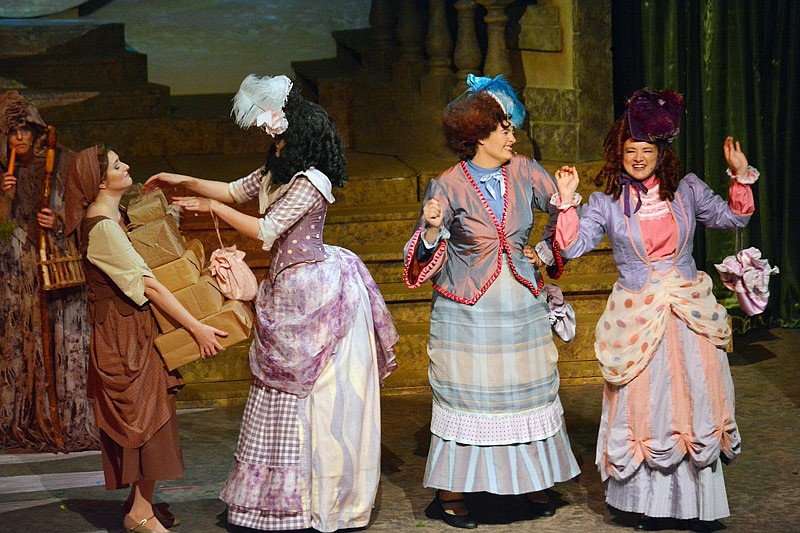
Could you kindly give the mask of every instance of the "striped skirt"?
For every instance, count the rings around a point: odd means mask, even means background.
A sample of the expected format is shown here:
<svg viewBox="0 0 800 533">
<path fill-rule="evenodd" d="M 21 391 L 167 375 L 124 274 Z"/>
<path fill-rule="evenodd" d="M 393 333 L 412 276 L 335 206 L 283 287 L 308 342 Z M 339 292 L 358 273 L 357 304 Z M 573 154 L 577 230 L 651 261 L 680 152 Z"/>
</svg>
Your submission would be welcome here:
<svg viewBox="0 0 800 533">
<path fill-rule="evenodd" d="M 368 525 L 377 491 L 380 474 L 380 400 L 374 329 L 367 290 L 361 283 L 361 301 L 353 327 L 337 346 L 334 354 L 318 378 L 309 396 L 301 398 L 256 384 L 251 387 L 237 446 L 235 466 L 222 491 L 221 499 L 229 504 L 228 521 L 233 524 L 259 530 L 290 530 L 311 528 L 325 532 Z"/>
<path fill-rule="evenodd" d="M 489 492 L 497 494 L 521 494 L 541 490 L 576 476 L 579 470 L 567 437 L 558 390 L 557 351 L 553 342 L 545 294 L 537 297 L 515 279 L 505 261 L 500 275 L 474 306 L 464 305 L 434 293 L 431 315 L 431 333 L 429 345 L 429 378 L 433 393 L 432 438 L 424 479 L 424 486 L 458 492 Z"/>
<path fill-rule="evenodd" d="M 596 462 L 606 486 L 606 501 L 611 506 L 624 511 L 641 513 L 649 517 L 665 517 L 711 521 L 728 516 L 729 512 L 720 458 L 734 459 L 740 452 L 741 441 L 734 415 L 734 391 L 726 354 L 692 331 L 673 314 L 669 320 L 665 334 L 651 361 L 642 373 L 624 386 L 606 384 L 597 447 Z"/>
</svg>

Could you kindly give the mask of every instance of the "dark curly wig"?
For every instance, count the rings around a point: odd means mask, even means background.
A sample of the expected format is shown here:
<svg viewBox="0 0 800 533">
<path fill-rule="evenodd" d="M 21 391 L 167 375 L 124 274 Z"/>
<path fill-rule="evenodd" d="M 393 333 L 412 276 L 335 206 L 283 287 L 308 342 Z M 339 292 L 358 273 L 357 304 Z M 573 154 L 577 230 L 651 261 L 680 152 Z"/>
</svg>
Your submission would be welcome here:
<svg viewBox="0 0 800 533">
<path fill-rule="evenodd" d="M 594 180 L 595 185 L 599 187 L 605 185 L 605 194 L 612 195 L 615 200 L 619 198 L 622 188 L 619 182 L 619 176 L 623 170 L 624 142 L 631 137 L 626 115 L 622 117 L 617 120 L 605 138 L 604 147 L 606 163 Z M 662 142 L 654 143 L 658 147 L 660 160 L 656 172 L 660 182 L 660 199 L 670 201 L 674 199 L 674 192 L 676 191 L 681 178 L 681 163 L 668 144 Z"/>
<path fill-rule="evenodd" d="M 457 154 L 461 160 L 468 160 L 473 158 L 477 152 L 478 141 L 486 138 L 497 128 L 498 124 L 505 124 L 509 122 L 504 110 L 495 98 L 484 92 L 468 94 L 447 106 L 442 116 L 444 137 L 447 147 Z"/>
<path fill-rule="evenodd" d="M 290 93 L 284 110 L 288 123 L 288 129 L 276 138 L 267 155 L 266 162 L 266 171 L 272 171 L 272 182 L 276 184 L 287 184 L 295 174 L 313 166 L 327 176 L 334 187 L 342 187 L 347 179 L 346 160 L 342 143 L 331 119 L 324 109 L 319 105 L 304 99 L 295 85 Z M 285 144 L 280 153 L 280 157 L 276 156 L 275 146 L 280 140 L 284 140 Z"/>
</svg>

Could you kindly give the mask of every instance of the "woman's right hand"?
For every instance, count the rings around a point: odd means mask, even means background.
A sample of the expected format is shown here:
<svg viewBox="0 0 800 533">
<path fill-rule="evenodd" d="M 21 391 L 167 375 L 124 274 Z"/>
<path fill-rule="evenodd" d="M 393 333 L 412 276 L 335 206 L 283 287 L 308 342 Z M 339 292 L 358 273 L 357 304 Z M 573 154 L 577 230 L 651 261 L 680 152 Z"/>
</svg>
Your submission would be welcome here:
<svg viewBox="0 0 800 533">
<path fill-rule="evenodd" d="M 194 339 L 200 348 L 201 357 L 211 357 L 217 354 L 223 348 L 216 336 L 227 337 L 228 333 L 208 325 L 200 323 L 196 328 L 190 331 Z"/>
<path fill-rule="evenodd" d="M 12 172 L 7 172 L 3 174 L 2 185 L 2 192 L 4 193 L 16 186 L 17 179 Z"/>
<path fill-rule="evenodd" d="M 176 186 L 185 184 L 190 180 L 189 176 L 165 172 L 161 172 L 151 176 L 145 183 L 142 190 L 145 193 L 158 188 L 164 185 Z"/>
<path fill-rule="evenodd" d="M 428 200 L 423 207 L 423 214 L 427 228 L 433 228 L 438 230 L 442 224 L 443 216 L 440 204 L 438 200 L 434 198 Z"/>
<path fill-rule="evenodd" d="M 562 204 L 572 202 L 580 181 L 579 175 L 576 167 L 564 165 L 555 172 L 556 183 Z"/>
</svg>

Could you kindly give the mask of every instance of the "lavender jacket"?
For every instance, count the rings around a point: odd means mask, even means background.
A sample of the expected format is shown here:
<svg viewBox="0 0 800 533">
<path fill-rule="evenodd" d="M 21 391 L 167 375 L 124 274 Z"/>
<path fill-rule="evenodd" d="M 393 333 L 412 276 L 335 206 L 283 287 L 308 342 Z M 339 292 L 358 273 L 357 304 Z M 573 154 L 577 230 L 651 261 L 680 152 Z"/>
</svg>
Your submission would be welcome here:
<svg viewBox="0 0 800 533">
<path fill-rule="evenodd" d="M 561 251 L 564 258 L 576 258 L 596 248 L 606 233 L 609 238 L 619 273 L 618 284 L 631 291 L 638 291 L 645 287 L 651 276 L 653 268 L 648 258 L 637 217 L 626 218 L 622 209 L 622 199 L 614 200 L 612 196 L 597 192 L 591 195 L 588 205 L 583 206 L 580 215 L 579 233 L 576 240 Z M 677 248 L 674 260 L 676 269 L 687 279 L 694 279 L 698 272 L 692 255 L 694 234 L 698 220 L 707 227 L 717 229 L 729 229 L 746 226 L 751 216 L 736 215 L 725 201 L 704 182 L 693 173 L 689 173 L 680 182 L 673 201 L 668 203 L 678 229 Z"/>
<path fill-rule="evenodd" d="M 538 296 L 544 283 L 539 270 L 524 257 L 523 250 L 528 243 L 534 220 L 534 209 L 546 212 L 549 218 L 543 239 L 551 244 L 558 212 L 548 201 L 557 190 L 554 178 L 533 159 L 516 154 L 506 166 L 504 206 L 504 215 L 500 221 L 493 214 L 474 179 L 466 174 L 461 164 L 456 164 L 429 183 L 422 204 L 433 198 L 438 198 L 444 215 L 443 222 L 444 233 L 430 261 L 423 265 L 418 264 L 416 250 L 425 226 L 424 216 L 420 216 L 413 235 L 406 245 L 404 280 L 410 288 L 417 288 L 428 279 L 432 279 L 435 290 L 447 297 L 461 303 L 472 305 L 483 295 L 499 274 L 502 267 L 502 254 L 507 252 L 511 271 L 517 280 Z"/>
</svg>

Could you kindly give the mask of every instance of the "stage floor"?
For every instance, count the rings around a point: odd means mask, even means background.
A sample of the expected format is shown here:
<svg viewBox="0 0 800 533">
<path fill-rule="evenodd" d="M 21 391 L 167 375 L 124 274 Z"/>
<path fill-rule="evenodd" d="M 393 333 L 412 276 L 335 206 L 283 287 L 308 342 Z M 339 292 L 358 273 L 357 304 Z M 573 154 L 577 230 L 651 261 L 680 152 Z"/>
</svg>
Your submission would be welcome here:
<svg viewBox="0 0 800 533">
<path fill-rule="evenodd" d="M 800 532 L 800 454 L 796 451 L 800 438 L 800 353 L 800 330 L 775 329 L 753 332 L 737 339 L 731 363 L 736 390 L 736 414 L 744 441 L 742 457 L 724 469 L 732 516 L 716 524 L 716 529 L 731 532 Z M 50 532 L 81 533 L 121 532 L 120 506 L 127 491 L 107 491 L 103 488 L 100 455 L 91 452 L 71 455 L 34 454 L 14 455 L 0 453 L 0 530 L 6 533 Z M 596 385 L 561 388 L 570 439 L 583 472 L 576 480 L 557 485 L 552 491 L 560 505 L 555 517 L 530 519 L 518 498 L 473 494 L 470 499 L 483 532 L 618 532 L 631 530 L 636 517 L 611 515 L 604 502 L 603 489 L 593 462 L 602 388 Z M 433 492 L 420 486 L 429 442 L 430 391 L 420 390 L 404 395 L 387 395 L 382 398 L 383 444 L 381 488 L 369 530 L 378 532 L 417 531 L 454 531 L 442 522 L 426 519 L 424 512 Z M 238 531 L 225 523 L 225 505 L 216 497 L 231 467 L 242 407 L 180 411 L 179 421 L 186 471 L 185 478 L 157 486 L 156 502 L 166 503 L 184 523 L 174 530 L 189 533 Z M 667 532 L 682 524 L 666 524 Z"/>
</svg>

